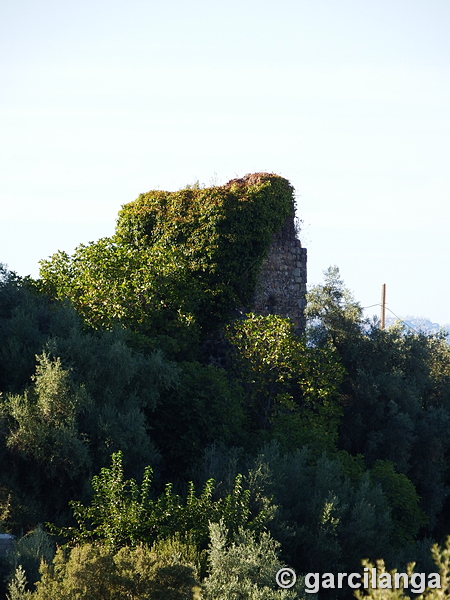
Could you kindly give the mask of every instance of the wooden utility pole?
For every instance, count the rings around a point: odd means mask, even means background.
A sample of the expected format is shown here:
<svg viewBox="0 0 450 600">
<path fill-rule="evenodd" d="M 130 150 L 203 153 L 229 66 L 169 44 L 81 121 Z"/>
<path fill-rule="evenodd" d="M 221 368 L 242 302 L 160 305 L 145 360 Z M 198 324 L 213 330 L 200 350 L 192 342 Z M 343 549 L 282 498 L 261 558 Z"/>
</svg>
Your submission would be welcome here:
<svg viewBox="0 0 450 600">
<path fill-rule="evenodd" d="M 382 284 L 381 301 L 381 306 L 380 323 L 380 327 L 381 329 L 385 329 L 385 323 L 386 303 L 386 284 Z"/>
</svg>

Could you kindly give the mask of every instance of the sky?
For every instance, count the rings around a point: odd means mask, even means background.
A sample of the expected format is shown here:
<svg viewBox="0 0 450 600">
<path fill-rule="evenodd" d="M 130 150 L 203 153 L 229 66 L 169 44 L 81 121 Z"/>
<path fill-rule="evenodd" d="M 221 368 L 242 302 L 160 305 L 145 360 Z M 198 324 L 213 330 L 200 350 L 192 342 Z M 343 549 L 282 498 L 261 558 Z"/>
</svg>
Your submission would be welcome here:
<svg viewBox="0 0 450 600">
<path fill-rule="evenodd" d="M 122 205 L 151 189 L 177 190 L 196 181 L 206 185 L 221 184 L 250 172 L 268 171 L 285 177 L 295 186 L 302 245 L 308 248 L 308 285 L 321 284 L 325 268 L 337 264 L 345 283 L 364 308 L 380 302 L 382 283 L 387 283 L 387 308 L 400 316 L 423 316 L 442 324 L 450 323 L 449 231 L 450 221 L 450 2 L 446 0 L 227 0 L 164 0 L 76 0 L 3 0 L 0 10 L 0 261 L 21 275 L 39 276 L 39 262 L 61 249 L 71 253 L 77 245 L 114 234 L 116 216 Z M 379 313 L 375 306 L 367 314 Z"/>
</svg>

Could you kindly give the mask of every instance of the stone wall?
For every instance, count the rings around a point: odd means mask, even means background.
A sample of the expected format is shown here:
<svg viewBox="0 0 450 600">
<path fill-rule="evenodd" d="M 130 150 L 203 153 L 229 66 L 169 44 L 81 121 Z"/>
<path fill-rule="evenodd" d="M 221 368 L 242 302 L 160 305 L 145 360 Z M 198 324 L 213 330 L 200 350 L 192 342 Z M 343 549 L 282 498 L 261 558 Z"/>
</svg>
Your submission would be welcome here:
<svg viewBox="0 0 450 600">
<path fill-rule="evenodd" d="M 275 235 L 261 269 L 257 284 L 252 310 L 258 314 L 264 315 L 275 314 L 290 318 L 294 323 L 296 333 L 302 333 L 305 328 L 305 320 L 304 311 L 306 306 L 307 258 L 307 249 L 302 247 L 297 235 L 293 215 L 286 220 L 281 231 Z"/>
</svg>

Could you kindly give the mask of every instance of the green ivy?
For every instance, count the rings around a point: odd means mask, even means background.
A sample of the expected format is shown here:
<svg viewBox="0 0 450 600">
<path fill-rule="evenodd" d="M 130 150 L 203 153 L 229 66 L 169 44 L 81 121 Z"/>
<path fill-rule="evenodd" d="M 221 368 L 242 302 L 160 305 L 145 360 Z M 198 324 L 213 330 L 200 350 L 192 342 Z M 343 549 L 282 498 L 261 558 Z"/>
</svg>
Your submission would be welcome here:
<svg viewBox="0 0 450 600">
<path fill-rule="evenodd" d="M 153 191 L 140 195 L 135 201 L 125 205 L 120 212 L 115 235 L 76 249 L 73 256 L 60 252 L 41 264 L 41 286 L 59 298 L 69 298 L 86 320 L 95 327 L 110 327 L 118 321 L 135 330 L 156 335 L 169 332 L 181 340 L 180 332 L 187 329 L 189 338 L 199 330 L 209 331 L 226 321 L 236 308 L 248 306 L 253 296 L 259 271 L 275 233 L 281 230 L 287 218 L 295 212 L 294 190 L 287 180 L 277 175 L 261 173 L 230 182 L 225 186 L 205 188 L 191 187 L 175 192 Z"/>
</svg>

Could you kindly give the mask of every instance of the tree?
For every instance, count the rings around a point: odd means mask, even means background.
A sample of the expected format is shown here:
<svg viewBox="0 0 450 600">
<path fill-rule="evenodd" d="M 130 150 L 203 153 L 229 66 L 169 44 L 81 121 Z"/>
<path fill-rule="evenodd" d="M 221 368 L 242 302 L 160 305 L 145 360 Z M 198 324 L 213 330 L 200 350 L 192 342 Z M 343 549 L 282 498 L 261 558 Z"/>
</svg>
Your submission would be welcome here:
<svg viewBox="0 0 450 600">
<path fill-rule="evenodd" d="M 427 523 L 427 519 L 419 505 L 419 497 L 413 484 L 404 474 L 395 472 L 393 464 L 388 461 L 377 460 L 371 470 L 371 477 L 373 481 L 380 484 L 389 502 L 391 508 L 393 520 L 392 542 L 394 546 L 401 547 L 413 542 L 422 526 Z"/>
<path fill-rule="evenodd" d="M 313 286 L 307 295 L 307 307 L 305 312 L 309 325 L 309 335 L 315 342 L 320 342 L 330 337 L 335 345 L 340 346 L 348 336 L 359 332 L 362 321 L 362 307 L 355 300 L 352 294 L 345 286 L 337 266 L 333 266 L 324 271 L 324 284 Z"/>
<path fill-rule="evenodd" d="M 52 564 L 41 563 L 41 579 L 37 585 L 37 592 L 32 596 L 39 600 L 67 600 L 120 600 L 124 598 L 147 600 L 194 600 L 194 589 L 199 583 L 195 564 L 191 561 L 196 559 L 195 549 L 176 541 L 170 542 L 149 547 L 141 544 L 135 547 L 124 547 L 116 552 L 105 546 L 88 544 L 74 547 L 71 551 L 59 549 Z"/>
<path fill-rule="evenodd" d="M 164 451 L 165 471 L 169 477 L 180 479 L 186 474 L 190 473 L 202 456 L 205 448 L 213 442 L 233 445 L 241 443 L 244 437 L 243 426 L 242 394 L 239 386 L 233 383 L 224 369 L 214 365 L 183 361 L 178 363 L 179 373 L 179 383 L 166 392 L 154 411 L 147 413 L 152 426 L 152 437 L 157 445 Z"/>
<path fill-rule="evenodd" d="M 75 308 L 92 327 L 111 329 L 117 323 L 151 336 L 168 332 L 177 337 L 179 344 L 187 334 L 191 341 L 199 333 L 193 314 L 198 293 L 198 284 L 189 274 L 186 257 L 181 248 L 163 246 L 157 243 L 151 247 L 137 247 L 119 243 L 113 238 L 104 238 L 94 243 L 78 246 L 72 257 L 63 252 L 58 252 L 49 260 L 41 262 L 39 287 L 60 299 L 69 299 Z"/>
<path fill-rule="evenodd" d="M 18 594 L 20 593 L 25 594 L 23 598 L 28 598 L 30 593 L 26 591 L 28 584 L 31 589 L 34 589 L 34 585 L 39 577 L 39 570 L 41 562 L 48 564 L 52 563 L 55 553 L 55 545 L 50 535 L 45 531 L 40 524 L 35 529 L 29 532 L 15 542 L 13 551 L 7 555 L 7 561 L 12 578 L 9 587 L 11 594 L 13 600 L 12 589 Z"/>
<path fill-rule="evenodd" d="M 243 488 L 243 475 L 237 475 L 231 493 L 213 501 L 214 480 L 210 479 L 205 484 L 201 493 L 197 497 L 193 483 L 189 483 L 185 501 L 173 491 L 172 483 L 166 484 L 164 492 L 156 500 L 152 500 L 150 491 L 152 472 L 150 466 L 145 469 L 141 486 L 133 479 L 125 480 L 122 463 L 122 453 L 112 454 L 112 463 L 110 468 L 103 468 L 98 476 L 93 477 L 92 486 L 94 491 L 90 506 L 84 506 L 80 501 L 71 503 L 79 528 L 68 528 L 60 530 L 61 535 L 69 539 L 71 545 L 86 542 L 99 542 L 105 546 L 114 550 L 129 545 L 134 546 L 141 542 L 149 544 L 157 540 L 172 538 L 177 535 L 196 543 L 200 549 L 205 546 L 208 540 L 208 524 L 223 519 L 231 534 L 243 527 L 259 531 L 264 527 L 270 514 L 270 507 L 265 507 L 254 515 L 250 508 L 250 491 Z"/>
<path fill-rule="evenodd" d="M 14 576 L 12 580 L 8 586 L 8 592 L 9 592 L 6 596 L 7 600 L 28 600 L 32 598 L 32 594 L 27 588 L 27 579 L 23 568 L 20 564 L 15 571 Z"/>
<path fill-rule="evenodd" d="M 265 446 L 250 469 L 248 477 L 253 482 L 251 488 L 256 487 L 260 494 L 274 499 L 278 509 L 269 527 L 274 537 L 282 543 L 283 558 L 299 572 L 342 572 L 357 569 L 361 556 L 376 557 L 390 551 L 392 544 L 391 536 L 392 524 L 390 507 L 380 485 L 371 481 L 369 474 L 364 467 L 353 469 L 353 474 L 348 467 L 348 457 L 344 458 L 339 454 L 318 456 L 306 446 L 293 452 L 283 453 L 278 444 L 271 443 Z"/>
<path fill-rule="evenodd" d="M 45 352 L 37 358 L 37 365 L 32 387 L 21 395 L 8 395 L 2 410 L 10 422 L 10 432 L 7 438 L 8 447 L 23 456 L 33 458 L 51 477 L 62 470 L 68 475 L 72 477 L 88 465 L 88 455 L 86 445 L 79 435 L 76 422 L 76 416 L 86 402 L 86 396 L 83 389 L 71 385 L 68 371 L 64 370 L 59 359 L 53 360 Z"/>
<path fill-rule="evenodd" d="M 280 441 L 288 444 L 290 448 L 309 443 L 320 449 L 333 448 L 337 438 L 338 426 L 342 412 L 337 391 L 343 376 L 343 371 L 334 348 L 330 345 L 318 348 L 309 346 L 293 333 L 290 321 L 275 315 L 265 317 L 249 314 L 246 318 L 235 322 L 227 329 L 227 337 L 233 348 L 231 358 L 236 375 L 246 394 L 247 427 L 251 431 L 273 431 Z"/>
<path fill-rule="evenodd" d="M 294 588 L 284 590 L 276 587 L 275 575 L 283 566 L 278 557 L 279 545 L 268 533 L 262 533 L 258 539 L 254 532 L 240 529 L 234 536 L 231 545 L 228 541 L 229 537 L 223 522 L 210 524 L 210 535 L 211 541 L 208 553 L 210 574 L 204 581 L 203 588 L 206 600 L 233 600 L 238 598 L 242 600 L 288 600 L 305 596 L 300 580 Z"/>
<path fill-rule="evenodd" d="M 314 288 L 310 293 L 308 312 L 310 319 L 308 334 L 309 343 L 316 347 L 324 347 L 329 339 L 333 340 L 345 370 L 345 375 L 339 387 L 344 412 L 339 434 L 338 446 L 355 456 L 363 454 L 367 466 L 372 467 L 378 460 L 389 461 L 394 465 L 396 472 L 407 476 L 421 498 L 421 509 L 427 514 L 429 534 L 437 527 L 438 519 L 448 495 L 448 461 L 450 441 L 446 433 L 450 417 L 450 349 L 443 334 L 428 335 L 409 331 L 400 323 L 383 330 L 362 319 L 361 307 L 356 303 L 340 278 L 338 268 L 331 268 L 325 274 L 325 284 Z M 413 526 L 411 530 L 417 533 L 417 528 Z"/>
</svg>

